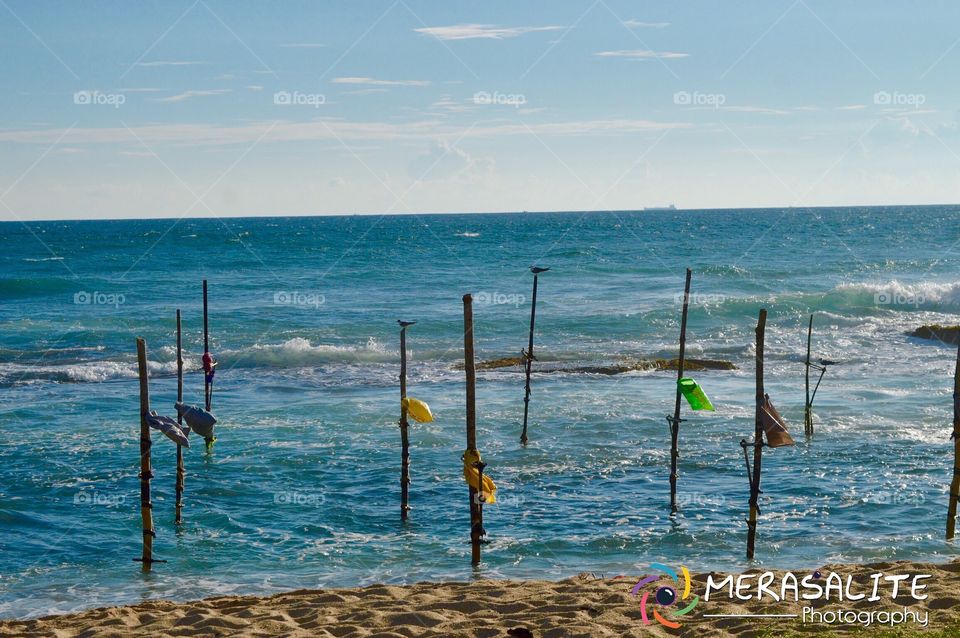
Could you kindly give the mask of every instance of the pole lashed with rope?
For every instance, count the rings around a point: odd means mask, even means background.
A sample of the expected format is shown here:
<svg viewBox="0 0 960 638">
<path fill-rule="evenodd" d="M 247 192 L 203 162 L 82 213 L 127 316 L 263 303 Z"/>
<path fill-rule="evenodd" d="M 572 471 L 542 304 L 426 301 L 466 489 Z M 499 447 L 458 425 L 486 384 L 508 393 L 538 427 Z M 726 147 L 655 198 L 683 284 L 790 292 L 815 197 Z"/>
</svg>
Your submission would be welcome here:
<svg viewBox="0 0 960 638">
<path fill-rule="evenodd" d="M 401 519 L 406 521 L 410 508 L 408 502 L 410 477 L 409 472 L 409 433 L 408 410 L 406 401 L 407 395 L 406 383 L 407 375 L 406 328 L 416 322 L 398 321 L 400 329 L 401 370 L 400 375 L 401 412 L 399 424 L 401 435 Z"/>
<path fill-rule="evenodd" d="M 476 437 L 476 381 L 473 324 L 472 299 L 471 294 L 464 294 L 463 299 L 464 321 L 464 352 L 466 387 L 466 428 L 467 448 L 464 457 L 479 458 Z M 482 538 L 484 534 L 482 512 L 482 503 L 480 499 L 480 493 L 473 485 L 469 485 L 469 493 L 471 534 L 471 563 L 475 566 L 480 563 Z M 477 462 L 476 467 L 480 476 L 479 487 L 483 486 L 483 462 Z"/>
<path fill-rule="evenodd" d="M 811 352 L 812 330 L 813 320 L 814 316 L 811 314 L 809 319 L 807 344 L 805 364 L 805 388 L 806 394 L 804 418 L 805 422 L 805 435 L 810 437 L 813 433 L 812 410 L 812 404 L 810 384 Z"/>
<path fill-rule="evenodd" d="M 949 540 L 954 538 L 958 501 L 960 497 L 960 344 L 958 344 L 957 360 L 954 378 L 954 391 L 953 395 L 954 405 L 953 431 L 951 437 L 954 442 L 954 464 L 953 475 L 951 483 L 948 510 L 946 537 Z"/>
<path fill-rule="evenodd" d="M 763 437 L 764 433 L 762 417 L 765 402 L 763 361 L 764 357 L 765 327 L 767 313 L 766 309 L 761 309 L 756 330 L 756 396 L 754 450 L 753 466 L 750 478 L 750 492 L 747 549 L 747 558 L 751 560 L 754 556 L 757 519 L 759 512 L 759 497 L 761 493 L 762 448 L 764 444 Z M 741 444 L 746 452 L 746 443 L 742 441 Z"/>
<path fill-rule="evenodd" d="M 142 553 L 140 558 L 134 560 L 142 563 L 144 571 L 149 571 L 155 562 L 162 562 L 153 559 L 153 541 L 156 535 L 153 522 L 151 492 L 151 480 L 153 476 L 151 464 L 151 451 L 152 443 L 150 429 L 147 418 L 150 410 L 146 346 L 144 338 L 136 338 L 139 384 L 140 430 L 139 436 L 140 466 L 140 504 L 142 523 Z"/>
<path fill-rule="evenodd" d="M 527 349 L 522 353 L 525 366 L 525 383 L 524 410 L 522 431 L 520 441 L 522 445 L 526 445 L 528 441 L 528 421 L 529 405 L 531 390 L 531 376 L 532 364 L 535 359 L 534 352 L 534 334 L 536 311 L 538 284 L 538 275 L 550 269 L 535 266 L 531 266 L 531 271 L 533 274 L 533 284 L 531 310 L 528 345 Z"/>
<path fill-rule="evenodd" d="M 176 458 L 177 462 L 176 471 L 175 496 L 175 524 L 182 524 L 182 499 L 185 481 L 185 473 L 182 446 L 178 444 Z M 183 403 L 183 371 L 182 344 L 181 311 L 177 308 L 176 315 L 176 342 L 177 364 L 177 404 Z M 178 413 L 177 421 L 181 426 L 183 421 L 182 415 Z"/>
<path fill-rule="evenodd" d="M 676 498 L 678 476 L 679 438 L 681 402 L 682 396 L 680 381 L 683 377 L 684 371 L 686 334 L 690 290 L 692 273 L 691 269 L 687 268 L 686 272 L 684 293 L 682 309 L 677 379 L 677 383 L 674 412 L 672 417 L 667 417 L 670 428 L 671 438 L 671 462 L 670 485 L 670 495 L 671 511 L 676 512 L 678 508 Z"/>
<path fill-rule="evenodd" d="M 202 288 L 203 313 L 204 354 L 202 358 L 204 378 L 204 405 L 207 412 L 212 411 L 213 382 L 217 363 L 210 353 L 209 348 L 208 299 L 208 291 L 207 280 L 204 278 Z M 212 434 L 211 436 L 205 439 L 206 452 L 210 452 L 216 439 Z"/>
</svg>

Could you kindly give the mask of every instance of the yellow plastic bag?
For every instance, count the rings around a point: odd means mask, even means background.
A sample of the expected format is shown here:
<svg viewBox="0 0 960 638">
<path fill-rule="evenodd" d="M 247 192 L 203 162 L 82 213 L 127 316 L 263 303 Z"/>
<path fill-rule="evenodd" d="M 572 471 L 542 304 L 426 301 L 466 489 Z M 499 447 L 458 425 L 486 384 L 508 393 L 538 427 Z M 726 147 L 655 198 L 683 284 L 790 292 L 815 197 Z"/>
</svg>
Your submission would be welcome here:
<svg viewBox="0 0 960 638">
<path fill-rule="evenodd" d="M 464 467 L 464 477 L 469 486 L 482 493 L 484 498 L 484 503 L 496 503 L 496 494 L 497 488 L 492 479 L 486 474 L 483 475 L 483 490 L 480 489 L 479 478 L 479 471 L 475 466 L 481 459 L 479 452 L 476 450 L 466 450 L 463 455 Z"/>
<path fill-rule="evenodd" d="M 420 423 L 428 423 L 434 420 L 430 407 L 424 402 L 412 397 L 402 398 L 402 406 L 406 408 L 407 414 Z"/>
</svg>

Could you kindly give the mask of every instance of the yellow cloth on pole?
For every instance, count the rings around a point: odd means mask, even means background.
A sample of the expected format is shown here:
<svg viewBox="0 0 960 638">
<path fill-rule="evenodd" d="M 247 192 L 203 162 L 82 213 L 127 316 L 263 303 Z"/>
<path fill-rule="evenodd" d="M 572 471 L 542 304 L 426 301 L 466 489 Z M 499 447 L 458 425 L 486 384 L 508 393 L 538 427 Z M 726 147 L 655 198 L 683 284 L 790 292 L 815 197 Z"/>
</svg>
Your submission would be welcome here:
<svg viewBox="0 0 960 638">
<path fill-rule="evenodd" d="M 483 503 L 496 503 L 496 494 L 497 488 L 492 479 L 486 474 L 483 475 L 483 485 L 481 490 L 479 479 L 480 473 L 476 466 L 481 460 L 480 453 L 476 450 L 468 450 L 463 453 L 464 471 L 464 477 L 469 486 L 483 494 L 484 499 Z"/>
<path fill-rule="evenodd" d="M 419 423 L 427 423 L 432 422 L 434 418 L 428 404 L 415 398 L 407 397 L 402 400 L 402 407 L 405 407 L 409 416 Z"/>
</svg>

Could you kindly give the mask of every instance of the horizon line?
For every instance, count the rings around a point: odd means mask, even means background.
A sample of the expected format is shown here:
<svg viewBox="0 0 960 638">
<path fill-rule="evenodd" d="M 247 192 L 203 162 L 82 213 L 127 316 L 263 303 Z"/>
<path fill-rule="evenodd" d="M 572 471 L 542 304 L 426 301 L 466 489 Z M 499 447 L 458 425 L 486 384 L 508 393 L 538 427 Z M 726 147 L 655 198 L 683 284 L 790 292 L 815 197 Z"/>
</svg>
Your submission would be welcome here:
<svg viewBox="0 0 960 638">
<path fill-rule="evenodd" d="M 573 214 L 699 212 L 755 211 L 774 210 L 788 210 L 792 209 L 805 211 L 837 209 L 883 209 L 913 207 L 919 208 L 960 206 L 960 203 L 923 203 L 815 205 L 760 206 L 700 207 L 684 208 L 667 206 L 655 206 L 631 209 L 578 210 L 574 209 L 558 210 L 451 211 L 398 212 L 384 213 L 373 212 L 333 213 L 274 214 L 191 216 L 111 217 L 67 218 L 39 219 L 35 218 L 0 220 L 0 224 L 12 223 L 16 224 L 62 222 L 131 221 L 195 220 L 236 219 L 266 219 L 377 216 L 407 217 L 428 216 L 466 216 L 544 214 Z"/>
</svg>

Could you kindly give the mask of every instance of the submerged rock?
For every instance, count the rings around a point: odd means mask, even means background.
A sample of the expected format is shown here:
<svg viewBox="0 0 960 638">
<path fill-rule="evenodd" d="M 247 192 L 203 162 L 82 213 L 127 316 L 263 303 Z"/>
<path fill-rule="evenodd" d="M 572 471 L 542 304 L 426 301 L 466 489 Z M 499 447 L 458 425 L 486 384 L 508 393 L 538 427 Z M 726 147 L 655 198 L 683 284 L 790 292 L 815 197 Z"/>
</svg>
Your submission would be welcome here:
<svg viewBox="0 0 960 638">
<path fill-rule="evenodd" d="M 489 369 L 495 369 L 522 365 L 524 360 L 523 357 L 518 356 L 516 357 L 508 357 L 487 361 L 481 361 L 476 364 L 476 368 L 480 370 Z M 462 368 L 464 364 L 460 364 L 459 367 Z"/>
<path fill-rule="evenodd" d="M 937 323 L 932 325 L 924 325 L 912 332 L 907 334 L 910 336 L 924 339 L 935 340 L 950 344 L 960 344 L 960 326 L 942 326 Z"/>
<path fill-rule="evenodd" d="M 738 368 L 731 362 L 723 360 L 697 359 L 685 359 L 684 364 L 684 371 L 690 371 L 713 370 L 734 370 Z M 675 370 L 679 367 L 679 359 L 673 359 L 667 360 L 663 359 L 655 359 L 656 369 Z"/>
<path fill-rule="evenodd" d="M 534 370 L 538 373 L 558 372 L 614 375 L 633 371 L 654 370 L 677 370 L 679 363 L 678 359 L 642 359 L 640 360 L 582 366 L 573 364 L 556 362 L 535 363 Z M 734 370 L 738 368 L 731 362 L 723 360 L 699 359 L 685 359 L 683 370 L 693 372 L 707 370 Z M 518 356 L 477 362 L 476 369 L 481 370 L 501 369 L 515 367 L 519 370 L 523 369 L 523 358 Z M 459 363 L 453 366 L 457 369 L 463 369 L 463 363 Z"/>
</svg>

